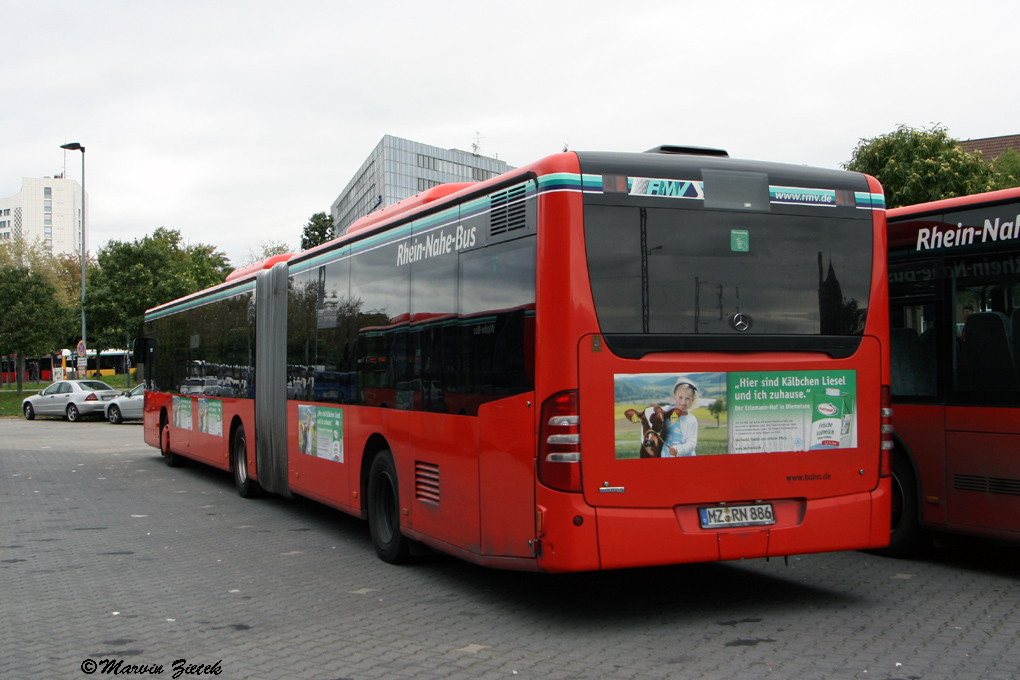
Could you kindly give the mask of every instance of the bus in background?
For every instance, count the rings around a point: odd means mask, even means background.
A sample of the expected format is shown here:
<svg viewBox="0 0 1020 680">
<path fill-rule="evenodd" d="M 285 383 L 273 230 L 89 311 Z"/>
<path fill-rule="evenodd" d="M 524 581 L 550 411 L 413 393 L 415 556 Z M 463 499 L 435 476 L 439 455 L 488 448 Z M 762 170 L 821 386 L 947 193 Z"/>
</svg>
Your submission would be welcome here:
<svg viewBox="0 0 1020 680">
<path fill-rule="evenodd" d="M 54 361 L 60 367 L 59 355 L 44 355 L 40 357 L 29 357 L 25 359 L 25 372 L 23 378 L 24 382 L 43 383 L 51 382 L 53 378 L 53 367 Z M 18 357 L 14 355 L 0 357 L 0 384 L 13 385 L 17 383 Z"/>
<path fill-rule="evenodd" d="M 145 439 L 174 466 L 189 458 L 232 472 L 239 494 L 298 494 L 366 519 L 376 551 L 387 562 L 402 562 L 422 544 L 482 565 L 513 569 L 560 572 L 764 557 L 885 546 L 889 539 L 890 505 L 888 395 L 889 370 L 884 200 L 877 180 L 855 173 L 732 159 L 722 150 L 662 146 L 645 153 L 560 153 L 481 183 L 441 185 L 360 219 L 338 240 L 233 273 L 223 284 L 148 311 L 135 361 L 146 361 Z M 187 391 L 193 379 L 230 388 L 203 395 Z"/>
<path fill-rule="evenodd" d="M 888 210 L 892 390 L 896 431 L 893 467 L 895 482 L 893 529 L 889 554 L 907 554 L 919 544 L 923 529 L 1020 542 L 1020 270 L 1020 189 L 1010 189 Z"/>
<path fill-rule="evenodd" d="M 64 375 L 65 366 L 73 376 L 75 363 L 74 355 L 66 349 L 51 355 L 25 358 L 25 381 L 49 383 L 59 375 Z M 118 375 L 128 371 L 134 374 L 134 370 L 130 365 L 131 352 L 127 350 L 103 350 L 98 359 L 95 350 L 89 349 L 87 356 L 87 377 Z M 16 383 L 17 371 L 17 356 L 8 357 L 0 357 L 0 384 Z"/>
<path fill-rule="evenodd" d="M 95 350 L 90 349 L 87 354 L 88 358 L 87 363 L 89 377 L 102 377 L 122 374 L 126 372 L 133 372 L 130 362 L 130 352 L 126 350 L 116 349 L 103 350 L 97 358 Z"/>
</svg>

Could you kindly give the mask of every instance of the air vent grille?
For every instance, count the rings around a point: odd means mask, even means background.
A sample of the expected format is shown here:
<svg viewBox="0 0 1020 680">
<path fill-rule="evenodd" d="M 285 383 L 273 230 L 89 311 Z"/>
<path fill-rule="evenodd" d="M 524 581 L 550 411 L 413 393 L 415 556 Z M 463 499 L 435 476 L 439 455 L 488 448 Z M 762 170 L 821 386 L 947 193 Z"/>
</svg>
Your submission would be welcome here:
<svg viewBox="0 0 1020 680">
<path fill-rule="evenodd" d="M 491 213 L 490 236 L 500 236 L 516 230 L 523 229 L 527 226 L 525 201 L 526 191 L 526 185 L 519 185 L 492 195 L 490 199 Z"/>
<path fill-rule="evenodd" d="M 964 490 L 998 494 L 1020 496 L 1020 479 L 998 478 L 956 474 L 954 478 L 954 488 L 958 490 Z"/>
<path fill-rule="evenodd" d="M 987 478 L 983 477 L 967 475 L 958 475 L 954 476 L 954 488 L 958 490 L 966 490 L 983 492 L 987 491 Z"/>
<path fill-rule="evenodd" d="M 420 501 L 427 503 L 438 505 L 440 502 L 440 475 L 439 466 L 435 464 L 419 461 L 415 461 L 415 498 Z"/>
<path fill-rule="evenodd" d="M 988 478 L 989 491 L 992 493 L 1020 496 L 1020 480 L 1003 478 Z"/>
</svg>

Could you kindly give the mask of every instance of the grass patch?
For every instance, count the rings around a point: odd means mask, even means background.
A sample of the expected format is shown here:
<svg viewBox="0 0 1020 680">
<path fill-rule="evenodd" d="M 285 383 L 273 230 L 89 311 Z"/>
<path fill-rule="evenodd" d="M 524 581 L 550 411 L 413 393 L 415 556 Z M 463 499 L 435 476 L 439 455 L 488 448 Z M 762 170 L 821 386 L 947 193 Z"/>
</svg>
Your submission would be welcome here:
<svg viewBox="0 0 1020 680">
<path fill-rule="evenodd" d="M 21 403 L 24 398 L 34 393 L 26 390 L 22 396 L 18 396 L 17 391 L 13 390 L 2 389 L 0 392 L 0 416 L 21 416 Z"/>
<path fill-rule="evenodd" d="M 699 426 L 698 431 L 698 443 L 696 451 L 697 456 L 716 455 L 727 454 L 728 442 L 727 413 L 723 413 L 718 423 L 713 415 L 709 413 L 708 408 L 700 407 L 692 410 L 692 414 L 697 418 Z M 615 404 L 615 458 L 620 459 L 638 458 L 640 453 L 641 431 L 640 425 L 628 421 L 624 414 L 629 407 L 643 412 L 647 404 Z"/>
</svg>

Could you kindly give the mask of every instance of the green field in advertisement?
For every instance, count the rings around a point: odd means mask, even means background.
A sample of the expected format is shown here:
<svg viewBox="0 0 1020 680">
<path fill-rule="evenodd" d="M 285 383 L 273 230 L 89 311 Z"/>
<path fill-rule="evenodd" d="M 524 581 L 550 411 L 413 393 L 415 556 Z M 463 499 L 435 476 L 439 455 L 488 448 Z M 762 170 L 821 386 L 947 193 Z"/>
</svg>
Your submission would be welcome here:
<svg viewBox="0 0 1020 680">
<path fill-rule="evenodd" d="M 619 374 L 614 377 L 615 455 L 617 459 L 640 458 L 675 458 L 714 455 L 857 448 L 856 373 L 852 370 L 830 371 L 791 371 Z"/>
</svg>

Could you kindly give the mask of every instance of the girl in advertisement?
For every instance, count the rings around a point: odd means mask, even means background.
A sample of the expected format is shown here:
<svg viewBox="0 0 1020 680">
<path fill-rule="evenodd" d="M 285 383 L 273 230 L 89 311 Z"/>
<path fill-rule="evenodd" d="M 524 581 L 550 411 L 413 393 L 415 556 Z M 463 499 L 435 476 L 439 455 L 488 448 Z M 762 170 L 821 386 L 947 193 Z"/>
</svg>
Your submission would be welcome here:
<svg viewBox="0 0 1020 680">
<path fill-rule="evenodd" d="M 665 418 L 664 445 L 661 453 L 662 457 L 685 457 L 696 456 L 696 452 L 698 433 L 698 423 L 691 411 L 696 400 L 698 388 L 696 384 L 687 377 L 682 376 L 677 379 L 673 389 L 674 406 L 663 407 Z"/>
</svg>

